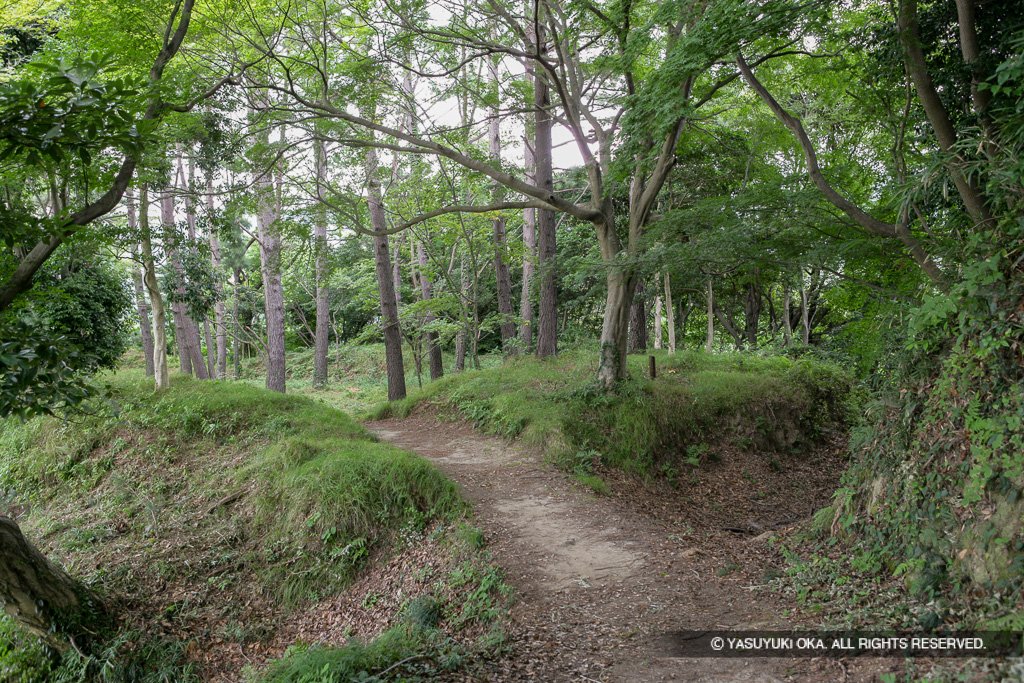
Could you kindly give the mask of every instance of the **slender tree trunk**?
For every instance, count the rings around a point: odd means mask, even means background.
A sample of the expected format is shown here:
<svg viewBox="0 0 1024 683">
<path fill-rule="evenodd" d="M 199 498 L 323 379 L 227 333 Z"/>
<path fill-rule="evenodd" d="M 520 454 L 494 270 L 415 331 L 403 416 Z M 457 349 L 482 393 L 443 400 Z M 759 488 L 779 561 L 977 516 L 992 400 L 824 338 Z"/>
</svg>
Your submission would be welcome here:
<svg viewBox="0 0 1024 683">
<path fill-rule="evenodd" d="M 707 335 L 706 350 L 709 354 L 713 351 L 714 343 L 714 304 L 713 287 L 711 279 L 709 277 L 707 284 Z"/>
<path fill-rule="evenodd" d="M 653 346 L 656 350 L 662 348 L 662 297 L 660 291 L 655 295 L 654 336 Z M 656 291 L 660 279 L 656 274 L 655 279 Z"/>
<path fill-rule="evenodd" d="M 286 386 L 285 331 L 283 294 L 281 266 L 282 262 L 282 246 L 278 221 L 280 216 L 275 189 L 265 174 L 257 183 L 258 192 L 257 231 L 263 283 L 267 339 L 267 355 L 266 386 L 269 390 L 285 393 Z"/>
<path fill-rule="evenodd" d="M 552 210 L 537 209 L 537 228 L 538 274 L 540 278 L 536 355 L 541 358 L 557 355 L 557 319 L 556 222 Z M 549 88 L 545 78 L 534 78 L 534 90 L 536 185 L 553 194 L 552 145 L 552 125 Z M 542 27 L 536 41 L 541 55 L 546 55 L 546 40 Z M 623 374 L 625 366 L 625 345 L 621 349 L 623 356 L 617 362 L 622 364 Z M 615 351 L 609 350 L 608 361 L 615 361 Z M 609 301 L 619 298 L 609 293 Z"/>
<path fill-rule="evenodd" d="M 503 351 L 506 356 L 518 354 L 520 349 L 515 342 L 516 334 L 506 239 L 506 226 L 504 217 L 499 216 L 492 220 L 493 236 L 493 261 L 495 269 L 497 298 L 500 320 L 500 333 Z M 490 110 L 490 119 L 488 129 L 488 147 L 490 160 L 496 167 L 500 167 L 501 161 L 500 122 L 497 103 L 498 89 L 498 62 L 492 58 L 488 63 L 489 75 L 495 98 Z M 493 180 L 492 185 L 492 201 L 497 204 L 505 200 L 504 186 Z"/>
<path fill-rule="evenodd" d="M 750 282 L 747 287 L 747 293 L 745 309 L 745 333 L 748 346 L 752 349 L 756 349 L 757 343 L 758 327 L 761 307 L 760 302 L 760 293 L 755 282 Z"/>
<path fill-rule="evenodd" d="M 136 265 L 132 267 L 132 276 L 139 319 L 141 338 L 146 368 L 146 376 L 154 376 L 154 368 L 153 339 L 149 313 L 149 304 L 147 303 L 142 273 Z"/>
<path fill-rule="evenodd" d="M 801 283 L 800 291 L 801 301 L 801 313 L 802 335 L 803 344 L 808 345 L 810 342 L 810 322 L 807 291 L 802 282 Z"/>
<path fill-rule="evenodd" d="M 132 266 L 132 276 L 136 299 L 137 310 L 139 318 L 141 340 L 146 364 L 146 376 L 154 376 L 153 339 L 149 316 L 149 306 L 146 299 L 141 271 L 137 265 Z M 127 207 L 129 227 L 134 235 L 138 226 L 133 191 L 129 188 L 125 195 Z M 137 256 L 136 246 L 133 246 L 133 255 Z"/>
<path fill-rule="evenodd" d="M 203 328 L 206 345 L 206 356 L 208 377 L 214 379 L 217 377 L 216 368 L 216 352 L 208 317 L 203 319 Z"/>
<path fill-rule="evenodd" d="M 329 324 L 329 305 L 327 281 L 327 215 L 324 205 L 319 205 L 316 210 L 316 219 L 314 227 L 314 240 L 316 291 L 316 312 L 314 354 L 314 367 L 313 386 L 318 387 L 326 386 L 328 377 Z M 326 149 L 323 140 L 316 140 L 315 147 L 317 185 L 321 186 L 326 183 L 327 169 Z"/>
<path fill-rule="evenodd" d="M 667 315 L 668 339 L 669 354 L 675 354 L 676 350 L 676 340 L 675 313 L 672 296 L 670 276 L 667 270 L 664 275 L 665 303 Z"/>
<path fill-rule="evenodd" d="M 233 335 L 233 361 L 236 380 L 241 378 L 241 358 L 240 351 L 241 325 L 239 312 L 240 304 L 240 288 L 241 268 L 234 268 L 234 284 L 233 321 L 234 334 Z"/>
<path fill-rule="evenodd" d="M 437 332 L 427 332 L 430 377 L 433 382 L 443 377 L 443 359 L 439 345 Z M 418 243 L 417 248 L 420 272 L 419 279 L 423 301 L 430 301 L 432 297 L 432 283 L 426 272 L 427 264 L 427 257 L 426 252 L 422 244 Z M 437 319 L 431 312 L 424 317 L 424 324 L 428 326 Z"/>
<path fill-rule="evenodd" d="M 782 311 L 783 333 L 783 346 L 789 346 L 792 344 L 792 324 L 790 312 L 791 300 L 791 288 L 789 284 L 784 285 L 784 291 Z"/>
<path fill-rule="evenodd" d="M 215 377 L 222 379 L 226 378 L 227 346 L 227 337 L 226 314 L 223 285 L 221 279 L 221 255 L 219 238 L 211 223 L 209 238 L 211 253 L 211 259 L 214 271 L 214 280 L 217 300 L 214 306 L 215 315 L 214 323 L 216 342 L 216 356 L 217 360 Z M 207 210 L 212 221 L 214 214 L 212 181 L 208 184 L 207 201 Z"/>
<path fill-rule="evenodd" d="M 205 357 L 202 349 L 203 341 L 200 335 L 199 322 L 188 315 L 187 307 L 183 305 L 182 310 L 184 317 L 183 322 L 187 327 L 189 338 L 190 352 L 194 353 L 192 360 L 198 379 L 207 379 L 215 376 L 214 360 L 208 325 L 205 316 L 203 321 L 207 350 Z M 187 248 L 191 251 L 196 243 L 196 234 L 195 230 L 196 220 L 193 202 L 194 188 L 194 167 L 191 157 L 188 161 L 188 178 L 186 182 L 183 161 L 183 152 L 179 146 L 178 167 L 178 175 L 179 187 L 184 195 L 184 203 L 189 241 Z"/>
<path fill-rule="evenodd" d="M 535 326 L 534 308 L 532 302 L 532 292 L 537 252 L 537 238 L 536 209 L 525 209 L 523 219 L 523 237 L 524 245 L 520 315 L 522 322 L 520 328 L 520 339 L 524 352 L 529 353 L 533 348 L 533 334 Z M 527 182 L 535 183 L 534 157 L 532 147 L 533 141 L 527 136 L 525 153 L 527 172 Z"/>
<path fill-rule="evenodd" d="M 460 258 L 460 296 L 462 303 L 460 316 L 461 320 L 460 330 L 456 337 L 456 347 L 455 351 L 456 359 L 456 372 L 462 372 L 465 368 L 468 331 L 471 325 L 471 319 L 469 307 L 466 303 L 469 299 L 468 293 L 470 284 L 467 271 L 466 258 L 463 254 Z"/>
<path fill-rule="evenodd" d="M 402 296 L 401 291 L 402 283 L 400 265 L 401 267 L 401 254 L 402 246 L 405 240 L 405 235 L 398 235 L 395 240 L 392 259 L 393 273 L 393 284 L 396 303 L 401 306 L 402 300 Z"/>
<path fill-rule="evenodd" d="M 799 274 L 800 280 L 800 308 L 801 318 L 802 338 L 803 344 L 807 345 L 810 341 L 810 320 L 807 289 L 805 285 L 805 277 L 802 267 Z"/>
<path fill-rule="evenodd" d="M 401 332 L 390 257 L 390 251 L 387 236 L 382 234 L 373 236 L 375 264 L 381 306 L 386 368 L 388 379 L 388 401 L 394 401 L 406 398 L 405 376 Z M 366 167 L 368 203 L 372 230 L 379 232 L 386 230 L 387 226 L 382 204 L 377 168 L 378 164 L 375 148 L 369 147 L 366 152 Z"/>
<path fill-rule="evenodd" d="M 148 191 L 148 184 L 143 182 L 140 189 L 140 208 L 139 221 L 142 237 L 143 280 L 149 297 L 152 314 L 153 362 L 155 385 L 157 390 L 169 387 L 169 371 L 168 366 L 165 311 L 157 277 L 153 254 L 148 213 L 149 206 Z"/>
</svg>

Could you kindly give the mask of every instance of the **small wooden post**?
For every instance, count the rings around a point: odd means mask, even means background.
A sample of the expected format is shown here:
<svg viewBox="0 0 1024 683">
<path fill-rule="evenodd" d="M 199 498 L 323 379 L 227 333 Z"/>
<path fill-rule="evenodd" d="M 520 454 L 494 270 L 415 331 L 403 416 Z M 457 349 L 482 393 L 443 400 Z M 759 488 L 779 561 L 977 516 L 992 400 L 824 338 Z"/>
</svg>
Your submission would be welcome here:
<svg viewBox="0 0 1024 683">
<path fill-rule="evenodd" d="M 652 380 L 656 378 L 656 363 L 655 356 L 651 355 L 647 358 L 649 358 L 649 375 Z"/>
</svg>

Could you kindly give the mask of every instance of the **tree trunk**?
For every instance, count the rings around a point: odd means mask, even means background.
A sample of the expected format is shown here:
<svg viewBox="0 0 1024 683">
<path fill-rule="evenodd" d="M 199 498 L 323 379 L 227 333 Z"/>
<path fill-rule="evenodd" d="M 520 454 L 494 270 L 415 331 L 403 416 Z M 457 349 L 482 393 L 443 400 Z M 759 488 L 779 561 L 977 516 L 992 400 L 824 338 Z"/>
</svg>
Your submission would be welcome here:
<svg viewBox="0 0 1024 683">
<path fill-rule="evenodd" d="M 208 318 L 204 318 L 203 323 L 203 328 L 206 345 L 206 357 L 208 378 L 216 379 L 216 353 L 211 332 Z"/>
<path fill-rule="evenodd" d="M 553 211 L 546 209 L 537 209 L 537 226 L 538 274 L 540 278 L 536 354 L 539 358 L 554 356 L 557 352 L 557 275 L 555 259 L 556 253 L 556 225 Z M 534 90 L 536 185 L 553 195 L 552 144 L 552 120 L 550 112 L 550 97 L 548 84 L 544 78 L 534 78 Z M 622 361 L 614 358 L 615 354 L 609 348 L 607 361 L 617 363 L 607 367 L 614 368 L 621 361 L 623 371 L 625 367 L 625 346 L 622 346 Z M 536 41 L 542 56 L 546 55 L 546 40 L 542 27 Z M 621 298 L 610 293 L 606 305 Z M 606 362 L 602 351 L 602 368 Z M 614 346 L 618 342 L 608 339 Z M 602 346 L 606 343 L 602 335 Z"/>
<path fill-rule="evenodd" d="M 744 338 L 730 319 L 716 304 L 713 304 L 714 314 L 716 318 L 720 321 L 733 340 L 737 350 L 743 350 L 744 346 Z"/>
<path fill-rule="evenodd" d="M 456 345 L 455 350 L 456 359 L 455 371 L 460 372 L 465 371 L 465 364 L 467 348 L 467 342 L 471 321 L 470 310 L 466 304 L 469 300 L 468 291 L 470 286 L 465 255 L 461 255 L 460 260 L 460 283 L 461 319 L 460 329 L 455 340 Z"/>
<path fill-rule="evenodd" d="M 146 301 L 142 274 L 138 266 L 132 265 L 132 276 L 140 327 L 140 333 L 146 367 L 146 376 L 154 376 L 153 338 L 149 315 L 149 306 Z M 126 201 L 128 216 L 128 224 L 134 236 L 138 227 L 136 211 L 133 192 L 130 188 L 126 193 Z M 133 257 L 138 258 L 137 247 L 133 244 Z"/>
<path fill-rule="evenodd" d="M 233 361 L 236 380 L 241 378 L 241 359 L 240 348 L 241 328 L 240 313 L 239 309 L 240 305 L 240 288 L 241 268 L 234 268 L 234 284 L 233 321 L 234 332 L 233 337 Z"/>
<path fill-rule="evenodd" d="M 211 251 L 211 259 L 214 270 L 214 278 L 217 300 L 214 307 L 215 313 L 214 323 L 216 342 L 217 371 L 215 377 L 226 379 L 227 342 L 226 309 L 224 299 L 224 290 L 221 278 L 221 256 L 219 239 L 216 230 L 211 224 L 209 239 Z M 214 215 L 212 184 L 208 184 L 207 207 L 211 222 Z"/>
<path fill-rule="evenodd" d="M 492 219 L 493 237 L 493 261 L 495 269 L 498 311 L 500 318 L 500 331 L 503 353 L 507 356 L 518 354 L 520 350 L 516 342 L 516 330 L 511 291 L 511 282 L 506 241 L 506 226 L 504 217 L 499 216 Z M 501 159 L 500 124 L 498 105 L 498 64 L 494 58 L 488 60 L 489 77 L 495 98 L 490 110 L 490 119 L 488 129 L 488 144 L 489 158 L 496 167 L 500 167 Z M 496 181 L 492 181 L 492 201 L 496 204 L 503 202 L 505 198 L 504 186 Z"/>
<path fill-rule="evenodd" d="M 328 381 L 328 359 L 330 322 L 327 277 L 327 215 L 324 205 L 317 205 L 314 229 L 314 241 L 316 292 L 316 309 L 313 387 L 325 387 Z M 327 168 L 326 150 L 322 139 L 315 142 L 316 174 L 318 189 L 326 182 Z"/>
<path fill-rule="evenodd" d="M 400 267 L 401 265 L 401 249 L 405 239 L 405 235 L 398 235 L 395 240 L 392 259 L 393 275 L 393 285 L 396 303 L 401 306 L 402 300 L 401 288 L 402 284 Z"/>
<path fill-rule="evenodd" d="M 804 283 L 804 274 L 802 268 L 800 274 L 801 323 L 803 344 L 810 344 L 810 321 L 807 290 Z"/>
<path fill-rule="evenodd" d="M 388 379 L 388 400 L 392 402 L 406 397 L 405 376 L 401 332 L 387 235 L 380 234 L 373 237 L 374 254 L 377 280 L 380 296 L 386 367 Z M 384 231 L 387 227 L 381 199 L 380 186 L 377 170 L 378 163 L 375 148 L 368 147 L 365 161 L 367 181 L 368 203 L 371 227 L 376 232 Z"/>
<path fill-rule="evenodd" d="M 781 313 L 783 325 L 783 346 L 789 346 L 792 344 L 792 325 L 790 312 L 791 298 L 791 288 L 789 284 L 785 284 L 784 289 L 783 304 Z"/>
<path fill-rule="evenodd" d="M 747 293 L 745 309 L 745 333 L 748 346 L 752 349 L 756 349 L 757 345 L 758 326 L 761 307 L 761 300 L 760 293 L 755 282 L 749 282 L 747 288 Z"/>
<path fill-rule="evenodd" d="M 602 330 L 599 364 L 597 376 L 600 384 L 606 388 L 610 388 L 621 378 L 626 377 L 626 361 L 628 340 L 629 318 L 633 295 L 636 285 L 635 278 L 620 268 L 609 268 L 607 275 L 607 295 Z"/>
<path fill-rule="evenodd" d="M 286 386 L 284 311 L 281 267 L 282 251 L 277 203 L 273 186 L 265 175 L 257 183 L 258 195 L 257 230 L 263 286 L 264 308 L 266 318 L 267 350 L 266 388 L 285 394 Z"/>
<path fill-rule="evenodd" d="M 435 381 L 443 377 L 443 360 L 440 348 L 438 344 L 438 332 L 431 331 L 426 334 L 428 342 L 429 368 L 431 380 Z M 426 251 L 421 243 L 417 243 L 418 261 L 420 272 L 419 279 L 423 301 L 430 301 L 432 297 L 432 282 L 425 272 L 428 265 Z M 437 319 L 431 312 L 424 317 L 424 324 L 428 326 Z"/>
<path fill-rule="evenodd" d="M 139 222 L 142 235 L 142 255 L 144 271 L 143 278 L 148 294 L 152 313 L 153 361 L 155 385 L 157 390 L 169 387 L 169 371 L 168 366 L 165 311 L 157 277 L 152 248 L 148 211 L 149 206 L 148 191 L 148 184 L 143 182 L 140 189 L 140 207 Z"/>
<path fill-rule="evenodd" d="M 672 299 L 670 275 L 666 270 L 664 275 L 665 303 L 667 315 L 668 339 L 669 354 L 675 354 L 676 350 L 675 312 Z"/>
<path fill-rule="evenodd" d="M 709 354 L 713 351 L 714 343 L 714 304 L 713 287 L 711 279 L 709 277 L 707 284 L 707 333 L 706 350 Z"/>
<path fill-rule="evenodd" d="M 655 295 L 654 334 L 653 346 L 656 350 L 662 348 L 662 297 L 660 291 Z M 659 279 L 656 274 L 655 279 L 656 291 Z"/>
<path fill-rule="evenodd" d="M 44 557 L 41 552 L 25 538 L 17 524 L 7 516 L 0 516 L 0 598 L 7 614 L 26 630 L 38 637 L 55 650 L 63 652 L 68 649 L 75 636 L 87 636 L 106 615 L 102 602 L 90 591 Z"/>
<path fill-rule="evenodd" d="M 201 353 L 198 329 L 189 317 L 184 303 L 175 303 L 171 306 L 181 371 L 186 374 L 193 374 L 200 379 L 208 379 L 204 360 Z M 173 236 L 174 226 L 174 200 L 169 187 L 161 196 L 161 220 L 167 232 Z M 180 277 L 184 280 L 184 272 L 175 240 L 169 236 L 166 249 L 172 265 L 177 271 Z M 183 285 L 176 293 L 180 296 L 185 294 Z"/>
<path fill-rule="evenodd" d="M 647 351 L 647 325 L 646 304 L 644 296 L 644 285 L 642 280 L 637 280 L 632 303 L 630 308 L 629 333 L 629 353 L 641 353 Z"/>
<path fill-rule="evenodd" d="M 519 334 L 522 346 L 525 353 L 531 352 L 533 348 L 533 335 L 535 324 L 534 311 L 532 303 L 532 289 L 536 262 L 537 242 L 537 214 L 535 209 L 525 209 L 523 217 L 523 238 L 524 246 L 520 314 L 522 321 Z M 527 169 L 527 181 L 531 183 L 535 182 L 534 156 L 532 146 L 533 142 L 527 137 L 525 151 L 525 162 Z"/>
</svg>

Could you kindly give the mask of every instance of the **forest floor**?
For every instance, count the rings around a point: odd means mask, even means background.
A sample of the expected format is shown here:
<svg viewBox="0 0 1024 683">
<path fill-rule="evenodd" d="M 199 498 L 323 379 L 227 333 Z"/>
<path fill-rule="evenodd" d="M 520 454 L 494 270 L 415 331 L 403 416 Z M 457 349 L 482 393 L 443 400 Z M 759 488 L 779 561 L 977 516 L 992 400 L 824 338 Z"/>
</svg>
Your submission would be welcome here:
<svg viewBox="0 0 1024 683">
<path fill-rule="evenodd" d="M 778 574 L 784 563 L 767 539 L 791 533 L 797 523 L 828 503 L 841 471 L 843 449 L 836 443 L 806 454 L 785 456 L 784 468 L 740 451 L 724 454 L 719 465 L 694 470 L 678 490 L 665 484 L 646 484 L 606 469 L 599 474 L 610 486 L 612 495 L 597 495 L 548 463 L 534 450 L 479 435 L 464 423 L 448 421 L 421 411 L 410 417 L 366 423 L 367 428 L 393 444 L 430 459 L 455 481 L 474 506 L 474 520 L 518 596 L 512 612 L 510 655 L 488 666 L 487 681 L 783 681 L 879 680 L 880 675 L 902 671 L 902 661 L 860 657 L 853 660 L 818 658 L 673 658 L 672 633 L 687 630 L 768 630 L 811 629 L 814 625 L 794 619 L 793 599 L 768 591 L 764 584 Z"/>
</svg>

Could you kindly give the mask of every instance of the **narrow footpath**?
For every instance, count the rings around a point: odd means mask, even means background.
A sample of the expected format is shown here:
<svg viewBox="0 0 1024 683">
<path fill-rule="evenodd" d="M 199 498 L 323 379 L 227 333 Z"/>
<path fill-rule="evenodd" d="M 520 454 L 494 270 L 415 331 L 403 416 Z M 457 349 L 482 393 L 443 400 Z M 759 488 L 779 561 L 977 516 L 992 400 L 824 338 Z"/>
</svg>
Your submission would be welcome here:
<svg viewBox="0 0 1024 683">
<path fill-rule="evenodd" d="M 457 483 L 474 507 L 474 520 L 517 594 L 512 631 L 515 652 L 486 675 L 489 681 L 767 681 L 847 681 L 847 667 L 838 661 L 822 659 L 738 658 L 684 659 L 672 656 L 672 633 L 684 630 L 765 630 L 790 628 L 777 597 L 763 589 L 767 532 L 756 536 L 722 529 L 719 522 L 703 527 L 674 513 L 672 494 L 638 488 L 627 496 L 597 496 L 526 448 L 481 436 L 464 424 L 440 421 L 430 416 L 414 416 L 406 419 L 372 422 L 365 425 L 383 439 L 430 459 Z M 760 524 L 771 526 L 780 513 L 762 493 L 764 517 Z M 613 483 L 616 491 L 631 484 L 624 478 Z M 810 511 L 817 500 L 800 501 Z M 762 528 L 752 519 L 751 529 Z"/>
</svg>

